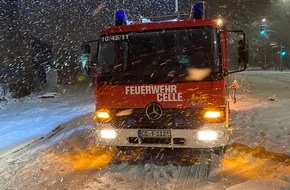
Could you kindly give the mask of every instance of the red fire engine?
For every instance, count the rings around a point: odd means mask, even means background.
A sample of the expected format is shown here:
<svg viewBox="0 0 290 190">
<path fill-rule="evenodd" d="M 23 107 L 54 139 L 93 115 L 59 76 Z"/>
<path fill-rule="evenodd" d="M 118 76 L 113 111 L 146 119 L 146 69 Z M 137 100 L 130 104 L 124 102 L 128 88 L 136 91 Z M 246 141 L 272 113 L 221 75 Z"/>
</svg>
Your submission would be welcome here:
<svg viewBox="0 0 290 190">
<path fill-rule="evenodd" d="M 127 21 L 125 13 L 121 11 L 116 12 L 116 26 L 110 27 L 103 30 L 97 43 L 97 52 L 95 74 L 96 94 L 96 109 L 95 118 L 97 123 L 95 132 L 97 142 L 101 145 L 105 145 L 121 147 L 156 147 L 179 148 L 210 149 L 223 149 L 227 144 L 230 136 L 229 117 L 229 103 L 228 96 L 229 92 L 228 77 L 230 73 L 246 70 L 247 58 L 247 52 L 245 42 L 245 34 L 241 31 L 227 31 L 220 19 L 207 19 L 202 15 L 203 5 L 196 4 L 193 9 L 192 18 L 178 16 L 165 21 L 153 21 L 156 18 Z M 244 47 L 237 56 L 243 61 L 243 68 L 232 72 L 228 68 L 228 45 L 227 36 L 229 32 L 240 33 L 240 42 L 243 42 Z M 84 44 L 83 53 L 89 54 L 92 41 Z M 83 68 L 87 74 L 87 58 L 83 63 Z"/>
</svg>

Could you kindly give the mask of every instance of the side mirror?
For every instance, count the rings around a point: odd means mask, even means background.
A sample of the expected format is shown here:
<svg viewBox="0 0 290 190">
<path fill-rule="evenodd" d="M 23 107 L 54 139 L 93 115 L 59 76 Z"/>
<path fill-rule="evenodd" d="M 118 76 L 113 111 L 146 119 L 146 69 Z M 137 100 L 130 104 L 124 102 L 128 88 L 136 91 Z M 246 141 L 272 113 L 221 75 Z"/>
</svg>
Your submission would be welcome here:
<svg viewBox="0 0 290 190">
<path fill-rule="evenodd" d="M 99 39 L 94 40 L 88 41 L 82 43 L 80 49 L 80 53 L 79 60 L 81 71 L 83 75 L 84 76 L 90 78 L 94 78 L 97 62 L 97 56 Z"/>
<path fill-rule="evenodd" d="M 239 69 L 243 68 L 245 70 L 248 64 L 248 46 L 245 42 L 244 40 L 239 40 L 238 45 L 238 57 Z"/>
<path fill-rule="evenodd" d="M 81 71 L 84 76 L 89 76 L 89 70 L 90 54 L 91 48 L 90 44 L 86 43 L 83 43 L 81 46 L 81 50 L 80 61 Z"/>
<path fill-rule="evenodd" d="M 244 32 L 240 30 L 227 30 L 224 32 L 228 34 L 226 38 L 227 38 L 228 52 L 228 66 L 229 66 L 225 73 L 225 75 L 238 72 L 245 71 L 247 67 L 248 63 L 249 56 L 248 49 L 248 45 L 246 42 L 246 36 Z"/>
<path fill-rule="evenodd" d="M 81 46 L 81 53 L 84 54 L 90 54 L 91 48 L 90 44 L 88 43 L 83 43 Z"/>
</svg>

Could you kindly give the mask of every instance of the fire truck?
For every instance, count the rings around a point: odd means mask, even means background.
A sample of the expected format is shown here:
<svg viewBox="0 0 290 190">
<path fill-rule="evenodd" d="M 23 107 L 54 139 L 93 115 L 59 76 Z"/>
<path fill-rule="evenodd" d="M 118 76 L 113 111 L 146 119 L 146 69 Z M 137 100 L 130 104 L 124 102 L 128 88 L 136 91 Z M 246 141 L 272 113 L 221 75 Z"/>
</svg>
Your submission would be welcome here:
<svg viewBox="0 0 290 190">
<path fill-rule="evenodd" d="M 124 11 L 117 11 L 115 15 L 115 26 L 102 30 L 98 40 L 85 42 L 81 48 L 83 53 L 82 68 L 85 74 L 93 73 L 95 84 L 96 109 L 95 114 L 96 126 L 95 130 L 96 140 L 99 145 L 115 146 L 120 148 L 135 147 L 180 148 L 223 150 L 229 140 L 231 132 L 229 124 L 229 74 L 245 70 L 247 63 L 247 48 L 245 35 L 243 31 L 226 29 L 221 19 L 209 19 L 204 17 L 204 4 L 194 4 L 191 16 L 178 15 L 167 17 L 167 19 L 159 20 L 155 18 L 144 18 L 128 20 Z M 237 51 L 237 58 L 244 66 L 233 71 L 229 71 L 228 54 L 228 33 L 238 33 L 239 43 L 243 45 L 241 51 Z M 91 59 L 96 59 L 94 67 L 89 64 Z M 91 53 L 94 47 L 96 53 Z"/>
</svg>

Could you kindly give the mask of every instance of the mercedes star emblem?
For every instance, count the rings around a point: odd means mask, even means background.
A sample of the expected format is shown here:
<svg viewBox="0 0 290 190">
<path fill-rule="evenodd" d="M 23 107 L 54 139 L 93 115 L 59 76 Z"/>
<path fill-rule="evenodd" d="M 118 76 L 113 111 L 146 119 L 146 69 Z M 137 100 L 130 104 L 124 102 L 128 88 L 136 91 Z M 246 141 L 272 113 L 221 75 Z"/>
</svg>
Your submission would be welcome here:
<svg viewBox="0 0 290 190">
<path fill-rule="evenodd" d="M 151 103 L 149 104 L 148 104 L 145 111 L 148 118 L 152 120 L 156 120 L 160 118 L 162 115 L 162 108 L 159 104 L 155 103 Z"/>
</svg>

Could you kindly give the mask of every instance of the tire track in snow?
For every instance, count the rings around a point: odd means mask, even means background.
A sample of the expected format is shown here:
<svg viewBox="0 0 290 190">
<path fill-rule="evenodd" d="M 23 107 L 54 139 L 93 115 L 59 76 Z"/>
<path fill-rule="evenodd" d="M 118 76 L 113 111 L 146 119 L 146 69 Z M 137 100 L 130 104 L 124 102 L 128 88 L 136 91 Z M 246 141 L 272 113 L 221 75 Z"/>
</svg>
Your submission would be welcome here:
<svg viewBox="0 0 290 190">
<path fill-rule="evenodd" d="M 208 156 L 203 154 L 199 156 L 199 162 L 189 166 L 181 166 L 179 169 L 178 173 L 178 177 L 175 184 L 174 190 L 181 190 L 194 189 L 200 186 L 201 186 L 202 182 L 208 178 L 210 170 L 211 165 L 207 162 Z"/>
</svg>

